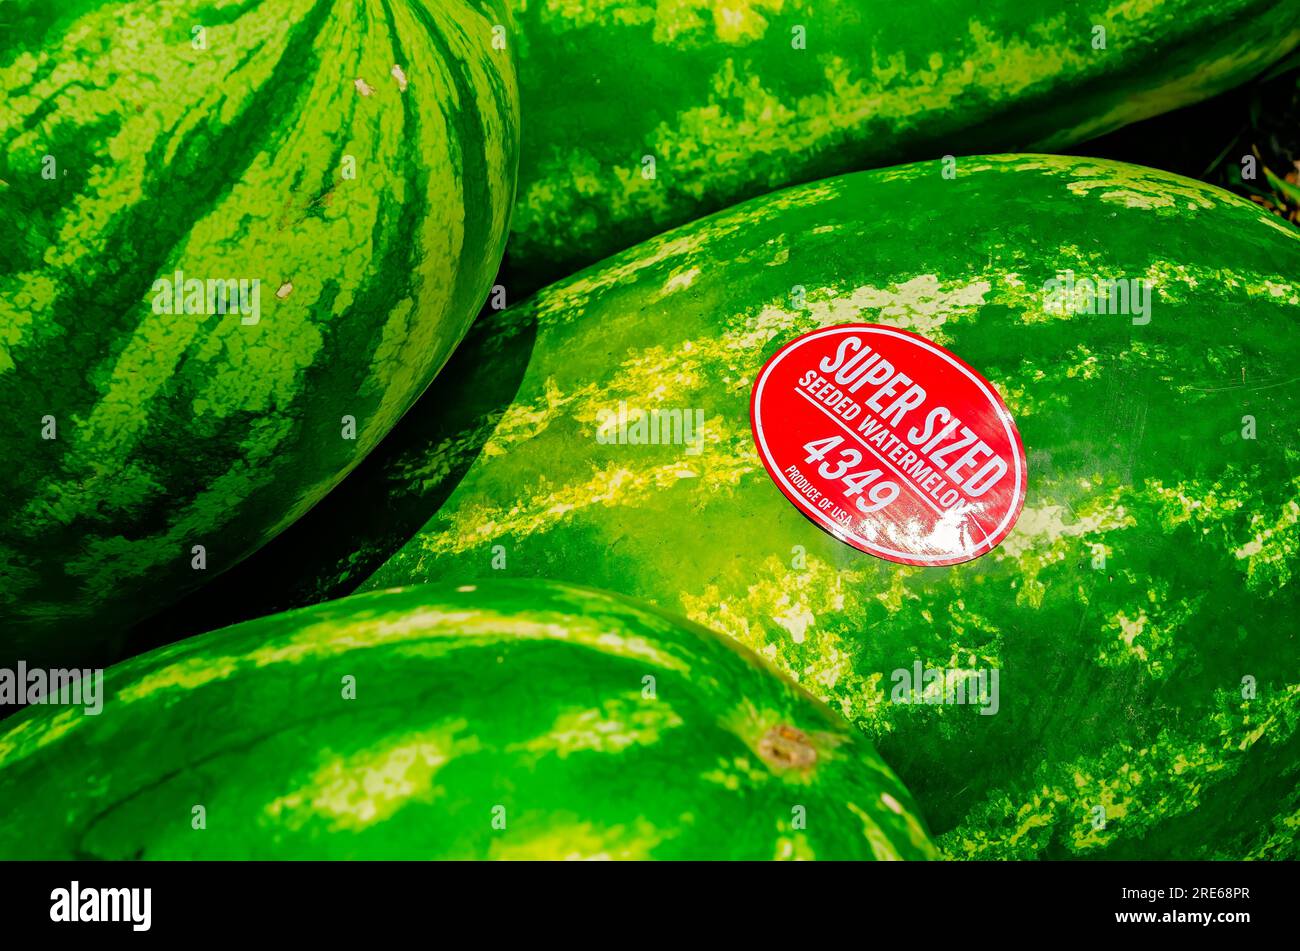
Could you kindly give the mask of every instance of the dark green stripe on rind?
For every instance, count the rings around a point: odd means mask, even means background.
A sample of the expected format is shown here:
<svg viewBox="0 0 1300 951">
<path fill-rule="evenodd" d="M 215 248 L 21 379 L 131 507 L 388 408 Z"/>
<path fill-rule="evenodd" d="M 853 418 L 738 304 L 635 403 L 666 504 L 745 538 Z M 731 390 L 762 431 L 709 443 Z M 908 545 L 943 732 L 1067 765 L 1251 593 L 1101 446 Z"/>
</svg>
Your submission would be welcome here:
<svg viewBox="0 0 1300 951">
<path fill-rule="evenodd" d="M 961 159 L 951 181 L 936 162 L 853 175 L 783 192 L 669 233 L 546 290 L 531 301 L 477 326 L 429 395 L 418 439 L 396 440 L 349 497 L 362 512 L 430 510 L 429 524 L 366 585 L 524 575 L 581 581 L 647 599 L 732 636 L 777 664 L 868 732 L 917 797 L 944 848 L 955 856 L 1193 858 L 1297 855 L 1294 788 L 1300 775 L 1300 655 L 1294 630 L 1300 527 L 1300 458 L 1294 428 L 1300 391 L 1294 364 L 1300 311 L 1300 234 L 1253 205 L 1198 182 L 1117 163 L 1041 156 Z M 1028 456 L 1028 497 L 1016 528 L 992 554 L 953 568 L 909 568 L 856 552 L 815 528 L 781 495 L 758 461 L 747 403 L 756 373 L 780 344 L 819 326 L 866 320 L 911 329 L 949 348 L 994 383 L 1014 415 Z M 1044 310 L 1044 283 L 1071 269 L 1079 276 L 1153 281 L 1150 323 L 1134 325 L 1131 314 L 1061 315 Z M 703 411 L 705 440 L 698 456 L 682 445 L 610 445 L 595 439 L 599 415 L 623 401 L 631 408 Z M 923 667 L 999 671 L 1000 709 L 892 702 L 894 670 Z M 365 561 L 373 532 L 347 536 Z"/>
<path fill-rule="evenodd" d="M 888 0 L 747 0 L 742 2 L 623 0 L 563 4 L 542 0 L 512 0 L 518 31 L 525 144 L 509 260 L 512 290 L 528 291 L 667 229 L 774 188 L 858 169 L 953 154 L 1062 148 L 1126 124 L 1209 97 L 1250 77 L 1300 43 L 1300 5 L 1288 0 L 931 0 L 922 7 Z M 645 156 L 654 158 L 654 179 L 645 176 Z"/>
<path fill-rule="evenodd" d="M 934 856 L 910 797 L 858 732 L 729 641 L 696 626 L 587 589 L 507 580 L 476 588 L 419 587 L 352 598 L 227 629 L 134 659 L 108 671 L 102 713 L 33 707 L 9 722 L 0 737 L 0 858 L 144 859 L 595 858 L 894 859 Z"/>
<path fill-rule="evenodd" d="M 459 2 L 269 0 L 218 9 L 194 0 L 105 4 L 60 2 L 21 9 L 10 35 L 41 42 L 1 54 L 0 75 L 10 93 L 0 108 L 0 242 L 0 403 L 12 424 L 1 446 L 11 463 L 1 483 L 8 506 L 0 521 L 0 616 L 9 658 L 104 657 L 107 638 L 259 547 L 314 504 L 379 441 L 445 361 L 485 297 L 503 249 L 518 157 L 518 102 L 510 53 L 491 49 L 491 25 L 505 18 Z M 152 282 L 178 270 L 192 278 L 260 280 L 260 323 L 244 325 L 238 315 L 156 314 Z M 192 546 L 207 549 L 206 572 L 191 569 Z M 356 439 L 343 439 L 344 415 L 356 419 Z M 41 439 L 46 416 L 57 424 L 57 440 Z M 355 179 L 342 165 L 355 158 Z"/>
</svg>

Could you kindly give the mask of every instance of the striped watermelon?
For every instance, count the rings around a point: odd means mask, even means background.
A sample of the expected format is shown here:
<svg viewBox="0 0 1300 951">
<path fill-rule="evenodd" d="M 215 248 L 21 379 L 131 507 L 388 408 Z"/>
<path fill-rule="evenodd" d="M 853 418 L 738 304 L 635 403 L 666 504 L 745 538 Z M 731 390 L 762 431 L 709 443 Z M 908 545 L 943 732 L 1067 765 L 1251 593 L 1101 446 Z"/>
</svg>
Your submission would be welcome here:
<svg viewBox="0 0 1300 951">
<path fill-rule="evenodd" d="M 752 0 L 736 3 L 605 0 L 589 3 L 514 0 L 525 143 L 509 258 L 515 291 L 530 290 L 659 232 L 773 188 L 866 167 L 980 151 L 1056 150 L 1129 123 L 1206 98 L 1247 79 L 1300 42 L 1300 5 L 1291 0 L 936 0 L 920 4 L 875 0 Z"/>
<path fill-rule="evenodd" d="M 1244 200 L 1192 180 L 1108 161 L 1028 155 L 962 159 L 952 180 L 936 162 L 841 177 L 775 194 L 660 236 L 478 325 L 424 404 L 436 415 L 367 475 L 374 498 L 352 524 L 425 500 L 429 523 L 364 586 L 523 575 L 580 581 L 648 600 L 731 636 L 766 657 L 866 731 L 918 800 L 941 847 L 952 857 L 1295 857 L 1300 826 L 1300 649 L 1295 628 L 1300 560 L 1300 376 L 1300 234 Z M 750 428 L 749 397 L 757 372 L 780 345 L 809 330 L 853 321 L 903 327 L 947 348 L 990 380 L 1015 416 L 1028 461 L 1028 495 L 1015 530 L 990 554 L 954 567 L 908 567 L 858 552 L 815 527 L 779 492 L 758 458 Z M 1064 273 L 1153 281 L 1150 316 L 1047 311 L 1046 285 Z M 702 452 L 689 445 L 628 445 L 597 439 L 601 420 L 621 407 L 702 413 Z M 898 671 L 1001 678 L 998 712 L 937 702 L 943 690 L 898 694 Z M 339 572 L 358 574 L 374 552 L 352 539 L 360 554 Z"/>
<path fill-rule="evenodd" d="M 0 454 L 6 462 L 0 478 L 0 655 L 35 660 L 103 656 L 106 638 L 256 549 L 311 507 L 381 439 L 444 363 L 486 296 L 503 250 L 517 167 L 518 94 L 510 55 L 492 44 L 505 15 L 480 0 L 405 0 L 357 3 L 281 0 L 215 5 L 205 0 L 10 0 L 0 15 L 0 239 Z"/>
<path fill-rule="evenodd" d="M 417 587 L 350 598 L 233 627 L 131 660 L 107 671 L 101 714 L 87 716 L 80 708 L 30 707 L 0 732 L 0 858 L 204 859 L 535 858 L 929 858 L 935 854 L 909 796 L 863 737 L 815 700 L 726 639 L 691 624 L 592 590 L 548 583 L 500 580 L 479 587 Z"/>
</svg>

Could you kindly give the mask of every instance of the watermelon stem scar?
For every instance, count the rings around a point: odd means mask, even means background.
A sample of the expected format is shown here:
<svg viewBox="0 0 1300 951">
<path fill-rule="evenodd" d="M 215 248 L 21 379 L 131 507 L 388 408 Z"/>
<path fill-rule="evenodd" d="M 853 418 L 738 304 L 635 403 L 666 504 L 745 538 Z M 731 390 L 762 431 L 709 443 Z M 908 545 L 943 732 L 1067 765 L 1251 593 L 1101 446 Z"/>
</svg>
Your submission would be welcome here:
<svg viewBox="0 0 1300 951">
<path fill-rule="evenodd" d="M 805 769 L 814 765 L 817 759 L 817 752 L 803 732 L 794 727 L 783 724 L 770 728 L 760 741 L 758 751 L 761 757 L 772 766 Z"/>
</svg>

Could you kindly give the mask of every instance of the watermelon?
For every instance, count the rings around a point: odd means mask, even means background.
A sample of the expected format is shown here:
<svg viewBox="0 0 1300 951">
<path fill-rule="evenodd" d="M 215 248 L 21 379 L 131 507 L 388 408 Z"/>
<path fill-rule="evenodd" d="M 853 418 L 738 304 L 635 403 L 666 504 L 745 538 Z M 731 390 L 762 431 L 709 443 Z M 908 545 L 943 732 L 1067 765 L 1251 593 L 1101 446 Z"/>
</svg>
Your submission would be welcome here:
<svg viewBox="0 0 1300 951">
<path fill-rule="evenodd" d="M 361 587 L 526 576 L 578 581 L 646 600 L 730 636 L 765 657 L 866 732 L 915 795 L 945 855 L 978 858 L 1295 858 L 1300 827 L 1300 648 L 1294 622 L 1300 606 L 1300 375 L 1300 233 L 1239 197 L 1169 173 L 1093 159 L 1024 154 L 922 163 L 835 178 L 757 199 L 624 252 L 478 324 L 428 397 L 420 442 L 396 447 L 349 498 L 362 507 L 352 525 L 426 502 L 428 523 Z M 768 477 L 750 429 L 750 392 L 765 361 L 799 334 L 850 322 L 902 328 L 945 348 L 988 379 L 1016 421 L 1028 466 L 1024 507 L 1009 536 L 987 555 L 948 567 L 907 566 L 857 551 L 806 519 Z M 1150 282 L 1148 305 L 1129 314 L 1049 308 L 1052 283 L 1067 275 Z M 628 415 L 657 409 L 702 421 L 696 437 L 650 444 L 601 437 L 602 425 L 625 408 Z M 943 689 L 928 690 L 932 670 L 949 681 L 999 677 L 997 706 L 949 703 Z M 392 540 L 378 530 L 352 559 L 320 567 L 321 576 L 358 576 Z"/>
<path fill-rule="evenodd" d="M 559 584 L 498 579 L 479 586 L 421 586 L 349 598 L 232 627 L 127 661 L 106 672 L 99 715 L 74 707 L 30 706 L 0 733 L 0 858 L 196 859 L 731 858 L 922 859 L 936 854 L 911 799 L 865 738 L 823 705 L 725 637 L 598 591 Z"/>
<path fill-rule="evenodd" d="M 753 0 L 732 4 L 614 0 L 580 4 L 514 0 L 526 150 L 508 255 L 511 292 L 525 292 L 672 227 L 771 189 L 862 168 L 985 151 L 1057 150 L 1138 120 L 1204 99 L 1247 79 L 1300 43 L 1300 4 L 1287 0 L 935 0 L 921 6 L 882 0 Z"/>
<path fill-rule="evenodd" d="M 0 454 L 6 463 L 0 477 L 0 655 L 32 661 L 103 658 L 126 626 L 238 561 L 302 515 L 371 450 L 439 370 L 485 299 L 504 250 L 518 161 L 518 91 L 509 52 L 492 45 L 505 14 L 479 0 L 401 0 L 380 5 L 271 0 L 215 5 L 207 0 L 10 0 L 0 22 L 0 292 Z"/>
</svg>

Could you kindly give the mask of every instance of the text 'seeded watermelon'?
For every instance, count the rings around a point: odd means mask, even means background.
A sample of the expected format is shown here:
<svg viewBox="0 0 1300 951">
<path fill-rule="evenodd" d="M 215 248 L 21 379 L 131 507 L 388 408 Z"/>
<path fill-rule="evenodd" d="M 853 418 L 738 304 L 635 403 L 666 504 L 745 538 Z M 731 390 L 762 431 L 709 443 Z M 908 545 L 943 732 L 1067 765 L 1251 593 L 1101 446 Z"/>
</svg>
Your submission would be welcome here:
<svg viewBox="0 0 1300 951">
<path fill-rule="evenodd" d="M 528 291 L 677 225 L 772 189 L 854 170 L 951 154 L 1058 149 L 1214 95 L 1246 80 L 1300 43 L 1300 4 L 1287 0 L 932 0 L 920 4 L 883 0 L 673 0 L 606 0 L 571 3 L 513 0 L 526 144 L 520 167 L 520 195 L 508 257 L 512 288 Z"/>
<path fill-rule="evenodd" d="M 431 394 L 418 442 L 395 441 L 386 467 L 368 469 L 369 489 L 395 511 L 424 499 L 433 516 L 368 585 L 526 575 L 580 581 L 649 600 L 732 636 L 773 661 L 868 732 L 914 794 L 947 854 L 978 857 L 1277 857 L 1297 854 L 1300 664 L 1295 621 L 1300 550 L 1300 377 L 1300 234 L 1248 202 L 1186 178 L 1111 162 L 1032 155 L 975 158 L 925 163 L 831 179 L 752 201 L 624 252 L 477 326 Z M 751 428 L 751 391 L 767 360 L 800 334 L 848 323 L 907 329 L 957 357 L 996 388 L 1022 438 L 1028 475 L 1023 509 L 1009 534 L 989 552 L 948 567 L 914 567 L 861 552 L 816 525 L 779 490 L 760 458 Z M 337 570 L 356 573 L 365 562 L 363 517 L 345 543 L 361 554 Z"/>
<path fill-rule="evenodd" d="M 935 856 L 910 796 L 857 730 L 726 638 L 619 598 L 567 585 L 499 580 L 477 587 L 422 586 L 350 598 L 229 628 L 133 659 L 107 671 L 101 713 L 33 706 L 6 723 L 0 741 L 0 858 L 284 859 L 457 858 L 921 859 Z"/>
<path fill-rule="evenodd" d="M 256 549 L 312 506 L 381 439 L 445 362 L 486 295 L 503 250 L 518 160 L 518 93 L 509 53 L 492 45 L 505 13 L 467 0 L 330 1 L 272 0 L 223 5 L 193 0 L 9 0 L 0 20 L 0 411 L 5 427 L 0 439 L 0 656 L 89 662 L 125 624 L 162 606 Z"/>
</svg>

